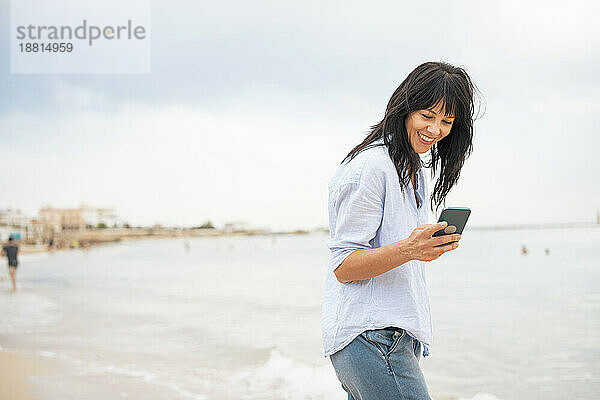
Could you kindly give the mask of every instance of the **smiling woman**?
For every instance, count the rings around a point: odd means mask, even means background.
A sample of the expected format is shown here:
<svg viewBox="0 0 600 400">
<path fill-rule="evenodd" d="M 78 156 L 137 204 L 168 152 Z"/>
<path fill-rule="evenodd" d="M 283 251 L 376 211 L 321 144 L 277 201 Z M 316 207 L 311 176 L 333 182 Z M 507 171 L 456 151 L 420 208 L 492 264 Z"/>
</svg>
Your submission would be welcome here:
<svg viewBox="0 0 600 400">
<path fill-rule="evenodd" d="M 445 228 L 445 223 L 428 224 L 427 185 L 423 167 L 432 167 L 434 174 L 439 165 L 440 174 L 431 199 L 432 206 L 439 207 L 458 178 L 465 159 L 472 150 L 474 86 L 465 70 L 445 63 L 431 62 L 420 65 L 397 88 L 389 102 L 383 120 L 372 127 L 371 133 L 345 157 L 329 183 L 330 260 L 326 278 L 322 320 L 324 356 L 329 356 L 338 377 L 350 400 L 401 399 L 430 399 L 424 377 L 418 364 L 421 352 L 427 357 L 432 338 L 431 318 L 425 276 L 425 263 L 457 248 L 460 234 L 432 237 L 437 230 Z M 422 163 L 420 155 L 431 152 L 431 161 L 427 166 Z"/>
<path fill-rule="evenodd" d="M 418 171 L 423 165 L 419 155 L 431 150 L 431 162 L 424 167 L 431 167 L 433 175 L 440 173 L 431 197 L 432 211 L 434 204 L 438 209 L 450 190 L 456 183 L 465 160 L 472 152 L 473 126 L 477 89 L 464 69 L 441 62 L 428 62 L 416 67 L 394 92 L 388 103 L 385 115 L 382 121 L 372 127 L 370 134 L 346 156 L 346 160 L 350 160 L 365 149 L 372 147 L 374 142 L 381 139 L 390 149 L 390 153 L 404 190 L 410 180 L 414 180 L 414 171 Z"/>
<path fill-rule="evenodd" d="M 410 138 L 410 142 L 416 153 L 423 154 L 430 150 L 433 145 L 447 136 L 450 132 L 454 118 L 446 116 L 445 110 L 443 105 L 438 104 L 433 109 L 422 110 L 411 112 L 406 119 L 406 129 Z"/>
</svg>

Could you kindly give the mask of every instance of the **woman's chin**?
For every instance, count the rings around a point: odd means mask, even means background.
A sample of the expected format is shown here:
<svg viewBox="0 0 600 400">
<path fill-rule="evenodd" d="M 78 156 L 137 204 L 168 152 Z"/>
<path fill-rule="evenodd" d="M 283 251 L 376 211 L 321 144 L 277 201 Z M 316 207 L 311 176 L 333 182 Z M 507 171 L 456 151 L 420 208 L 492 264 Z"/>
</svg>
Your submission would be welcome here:
<svg viewBox="0 0 600 400">
<path fill-rule="evenodd" d="M 416 153 L 421 154 L 425 154 L 429 152 L 431 148 L 431 146 L 425 146 L 420 145 L 416 146 L 413 146 L 413 149 Z"/>
</svg>

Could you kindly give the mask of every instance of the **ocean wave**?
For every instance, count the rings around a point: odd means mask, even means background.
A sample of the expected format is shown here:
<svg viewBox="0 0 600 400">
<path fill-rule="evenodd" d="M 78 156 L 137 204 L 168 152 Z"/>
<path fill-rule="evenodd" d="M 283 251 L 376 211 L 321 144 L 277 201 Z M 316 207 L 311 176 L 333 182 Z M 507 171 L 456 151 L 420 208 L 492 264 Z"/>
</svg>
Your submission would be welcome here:
<svg viewBox="0 0 600 400">
<path fill-rule="evenodd" d="M 303 399 L 322 400 L 326 399 L 341 400 L 347 399 L 347 393 L 343 390 L 332 366 L 328 364 L 315 366 L 284 355 L 276 349 L 271 349 L 269 358 L 263 365 L 234 374 L 230 377 L 232 386 L 236 390 L 243 390 L 250 399 L 273 399 L 298 400 Z M 435 400 L 440 400 L 449 398 L 463 400 L 502 400 L 493 394 L 481 392 L 469 398 L 455 396 L 447 397 L 431 397 Z"/>
<path fill-rule="evenodd" d="M 476 394 L 472 397 L 470 398 L 466 398 L 462 397 L 458 400 L 502 400 L 492 394 L 481 392 Z"/>
<path fill-rule="evenodd" d="M 113 378 L 118 377 L 137 379 L 151 385 L 176 393 L 178 398 L 196 400 L 206 400 L 207 397 L 203 394 L 193 393 L 182 388 L 177 384 L 163 379 L 159 374 L 131 366 L 122 366 L 110 363 L 106 363 L 88 362 L 53 351 L 46 350 L 44 351 L 39 351 L 37 355 L 47 358 L 57 359 L 78 366 L 77 375 L 79 378 L 84 379 L 88 376 L 100 376 L 105 375 Z"/>
<path fill-rule="evenodd" d="M 328 365 L 317 366 L 302 362 L 286 356 L 273 348 L 267 361 L 262 365 L 233 374 L 230 378 L 232 385 L 237 384 L 237 391 L 242 390 L 246 393 L 252 395 L 248 398 L 264 399 L 268 398 L 273 399 L 300 400 L 312 399 L 317 400 L 325 399 L 342 400 L 347 399 L 347 395 L 343 390 L 332 367 Z"/>
<path fill-rule="evenodd" d="M 41 252 L 31 253 L 19 255 L 19 258 L 21 262 L 36 262 L 48 260 L 51 255 L 50 253 L 43 251 L 45 252 Z"/>
<path fill-rule="evenodd" d="M 0 304 L 0 314 L 2 317 L 0 320 L 0 334 L 6 334 L 40 332 L 47 327 L 55 325 L 62 316 L 62 310 L 60 306 L 52 301 L 44 297 L 37 294 L 21 291 L 14 294 L 8 294 L 1 299 Z"/>
</svg>

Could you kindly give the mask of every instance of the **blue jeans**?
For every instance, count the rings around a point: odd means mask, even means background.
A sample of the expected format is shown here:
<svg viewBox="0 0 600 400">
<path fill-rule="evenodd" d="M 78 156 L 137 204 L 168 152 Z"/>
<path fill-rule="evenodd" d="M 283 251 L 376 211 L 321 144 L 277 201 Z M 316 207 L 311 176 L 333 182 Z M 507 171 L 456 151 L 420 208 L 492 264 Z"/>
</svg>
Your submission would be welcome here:
<svg viewBox="0 0 600 400">
<path fill-rule="evenodd" d="M 348 400 L 431 400 L 419 363 L 421 348 L 421 343 L 417 340 L 412 338 L 405 330 L 398 328 L 383 328 L 385 329 L 370 330 L 363 332 L 344 348 L 331 355 L 330 359 L 343 388 L 348 394 Z"/>
</svg>

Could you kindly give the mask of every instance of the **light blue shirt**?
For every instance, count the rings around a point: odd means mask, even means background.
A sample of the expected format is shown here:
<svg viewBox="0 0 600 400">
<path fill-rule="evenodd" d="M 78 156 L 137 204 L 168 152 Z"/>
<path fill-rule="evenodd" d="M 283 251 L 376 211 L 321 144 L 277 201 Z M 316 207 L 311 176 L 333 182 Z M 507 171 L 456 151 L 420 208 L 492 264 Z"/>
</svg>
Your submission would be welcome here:
<svg viewBox="0 0 600 400">
<path fill-rule="evenodd" d="M 383 145 L 362 151 L 354 159 L 339 166 L 329 183 L 329 217 L 330 237 L 327 243 L 331 254 L 326 274 L 322 313 L 323 356 L 328 356 L 343 348 L 364 331 L 392 326 L 404 329 L 408 334 L 422 343 L 426 356 L 432 340 L 432 330 L 429 300 L 426 288 L 425 263 L 421 261 L 410 261 L 379 276 L 363 280 L 341 283 L 335 278 L 334 271 L 354 250 L 377 248 L 407 238 L 418 225 L 427 223 L 429 206 L 427 184 L 422 167 L 416 175 L 418 191 L 421 205 L 417 207 L 412 184 L 402 193 L 397 172 L 382 139 L 377 142 Z"/>
</svg>

